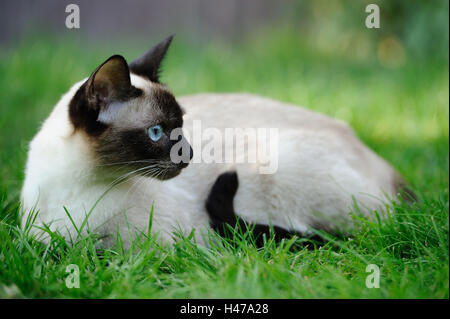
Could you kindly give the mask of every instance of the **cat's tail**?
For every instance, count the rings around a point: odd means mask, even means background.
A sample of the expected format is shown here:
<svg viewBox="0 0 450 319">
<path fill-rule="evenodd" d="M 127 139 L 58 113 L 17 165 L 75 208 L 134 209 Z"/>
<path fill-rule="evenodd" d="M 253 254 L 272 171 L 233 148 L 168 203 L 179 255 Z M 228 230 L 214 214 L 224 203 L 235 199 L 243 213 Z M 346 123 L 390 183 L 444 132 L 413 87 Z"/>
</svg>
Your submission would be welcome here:
<svg viewBox="0 0 450 319">
<path fill-rule="evenodd" d="M 285 238 L 290 238 L 295 235 L 300 236 L 300 234 L 285 229 L 281 227 L 257 224 L 252 224 L 238 217 L 235 212 L 233 204 L 233 200 L 238 188 L 238 174 L 233 170 L 232 172 L 226 172 L 218 176 L 212 188 L 206 201 L 206 209 L 209 215 L 211 227 L 223 237 L 229 237 L 229 225 L 234 229 L 239 225 L 239 230 L 245 233 L 250 231 L 255 241 L 256 246 L 261 247 L 264 245 L 264 237 L 269 239 L 273 233 L 274 240 L 278 242 Z"/>
</svg>

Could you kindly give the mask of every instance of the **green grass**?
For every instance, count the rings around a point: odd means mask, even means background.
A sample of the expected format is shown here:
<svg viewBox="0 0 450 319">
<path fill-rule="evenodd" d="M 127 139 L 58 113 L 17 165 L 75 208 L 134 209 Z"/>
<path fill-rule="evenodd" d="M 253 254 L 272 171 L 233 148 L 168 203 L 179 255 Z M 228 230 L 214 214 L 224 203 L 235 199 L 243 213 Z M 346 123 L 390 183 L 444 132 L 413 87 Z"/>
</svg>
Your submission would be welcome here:
<svg viewBox="0 0 450 319">
<path fill-rule="evenodd" d="M 188 238 L 180 238 L 174 246 L 159 246 L 153 238 L 140 237 L 126 253 L 120 247 L 98 253 L 94 234 L 71 247 L 57 237 L 47 246 L 34 241 L 17 227 L 18 197 L 22 180 L 27 144 L 59 98 L 75 82 L 89 75 L 92 70 L 110 55 L 118 52 L 131 60 L 146 48 L 146 44 L 118 47 L 93 45 L 83 47 L 76 42 L 31 38 L 23 44 L 0 54 L 0 252 L 0 297 L 165 298 L 389 298 L 449 298 L 449 116 L 448 61 L 433 58 L 421 59 L 406 55 L 406 63 L 394 69 L 384 67 L 372 53 L 354 59 L 352 52 L 339 53 L 317 48 L 288 33 L 276 33 L 255 39 L 249 43 L 231 46 L 218 43 L 194 46 L 176 38 L 164 67 L 163 80 L 179 95 L 210 91 L 219 92 L 246 91 L 301 105 L 343 119 L 351 124 L 363 141 L 391 163 L 410 181 L 420 200 L 414 205 L 397 204 L 385 222 L 373 222 L 358 219 L 358 226 L 350 238 L 330 237 L 330 242 L 313 250 L 291 248 L 297 240 L 277 244 L 269 243 L 259 250 L 246 240 L 238 240 L 233 246 L 211 234 L 215 243 L 209 248 L 198 246 Z M 380 266 L 381 280 L 379 289 L 368 289 L 365 285 L 367 264 Z M 66 289 L 66 266 L 76 264 L 80 269 L 80 289 Z"/>
</svg>

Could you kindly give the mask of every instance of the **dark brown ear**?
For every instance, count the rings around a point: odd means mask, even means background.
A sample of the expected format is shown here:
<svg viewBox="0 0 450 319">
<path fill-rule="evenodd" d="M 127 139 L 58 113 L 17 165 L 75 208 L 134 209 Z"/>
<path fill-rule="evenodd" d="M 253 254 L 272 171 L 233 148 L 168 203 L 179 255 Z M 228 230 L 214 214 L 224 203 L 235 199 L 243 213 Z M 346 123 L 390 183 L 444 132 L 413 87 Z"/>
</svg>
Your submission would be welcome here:
<svg viewBox="0 0 450 319">
<path fill-rule="evenodd" d="M 69 105 L 69 115 L 72 123 L 76 129 L 83 129 L 90 135 L 97 135 L 104 131 L 109 123 L 115 116 L 120 108 L 126 105 L 126 103 L 120 103 L 136 97 L 142 93 L 140 89 L 136 88 L 131 85 L 130 76 L 128 66 L 124 58 L 118 55 L 114 55 L 107 60 L 96 69 L 85 83 L 76 92 Z"/>
<path fill-rule="evenodd" d="M 86 93 L 90 106 L 97 109 L 101 109 L 116 101 L 125 101 L 133 97 L 137 91 L 131 84 L 128 66 L 126 61 L 121 55 L 114 55 L 108 59 L 93 72 L 86 84 Z"/>
<path fill-rule="evenodd" d="M 163 59 L 167 52 L 169 46 L 173 38 L 173 34 L 167 38 L 159 43 L 148 51 L 143 55 L 131 63 L 130 64 L 130 68 L 131 72 L 141 76 L 147 77 L 150 81 L 159 83 L 159 78 L 160 66 Z"/>
</svg>

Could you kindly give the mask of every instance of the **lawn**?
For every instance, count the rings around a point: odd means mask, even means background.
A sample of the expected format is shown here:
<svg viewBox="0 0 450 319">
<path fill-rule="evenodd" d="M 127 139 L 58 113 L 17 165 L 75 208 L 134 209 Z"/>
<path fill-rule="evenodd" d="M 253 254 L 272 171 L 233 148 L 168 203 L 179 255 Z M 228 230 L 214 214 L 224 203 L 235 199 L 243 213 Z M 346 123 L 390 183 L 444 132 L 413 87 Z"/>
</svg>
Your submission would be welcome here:
<svg viewBox="0 0 450 319">
<path fill-rule="evenodd" d="M 329 241 L 315 249 L 292 249 L 300 239 L 294 239 L 277 245 L 269 241 L 265 247 L 259 249 L 247 241 L 238 239 L 234 244 L 218 240 L 209 248 L 198 246 L 188 238 L 180 238 L 174 246 L 159 246 L 153 238 L 139 238 L 128 252 L 123 251 L 119 244 L 113 249 L 99 252 L 95 245 L 95 234 L 70 247 L 64 241 L 56 239 L 46 246 L 34 241 L 18 228 L 19 197 L 28 143 L 60 97 L 75 82 L 89 75 L 95 67 L 112 54 L 121 53 L 130 61 L 155 42 L 113 45 L 83 44 L 73 41 L 40 37 L 33 37 L 0 53 L 0 293 L 0 297 L 53 298 L 372 298 L 449 298 L 449 78 L 447 57 L 421 57 L 406 55 L 402 63 L 386 64 L 371 53 L 355 58 L 350 50 L 338 52 L 310 45 L 288 31 L 261 36 L 244 44 L 226 45 L 218 41 L 195 45 L 176 37 L 164 65 L 163 79 L 172 89 L 176 96 L 201 92 L 249 92 L 304 106 L 344 120 L 351 124 L 361 139 L 398 169 L 411 184 L 419 199 L 417 203 L 396 205 L 389 210 L 389 218 L 382 222 L 370 222 L 356 217 L 358 225 L 351 237 L 325 235 Z M 365 284 L 367 264 L 377 264 L 380 270 L 380 288 L 368 289 Z M 80 270 L 80 289 L 66 287 L 66 266 L 76 264 Z"/>
</svg>

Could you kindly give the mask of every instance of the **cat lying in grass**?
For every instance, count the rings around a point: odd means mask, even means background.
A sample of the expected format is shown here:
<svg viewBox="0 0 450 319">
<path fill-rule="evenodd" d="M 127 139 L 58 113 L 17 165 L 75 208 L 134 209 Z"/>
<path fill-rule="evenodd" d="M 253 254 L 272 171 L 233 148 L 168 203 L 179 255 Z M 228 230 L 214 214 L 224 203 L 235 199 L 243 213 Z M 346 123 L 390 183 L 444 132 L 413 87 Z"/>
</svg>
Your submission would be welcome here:
<svg viewBox="0 0 450 319">
<path fill-rule="evenodd" d="M 251 228 L 257 237 L 274 230 L 277 238 L 289 237 L 293 234 L 310 235 L 313 229 L 332 231 L 352 228 L 351 210 L 357 205 L 364 217 L 396 199 L 404 182 L 391 166 L 362 143 L 347 125 L 329 117 L 295 106 L 248 94 L 204 94 L 175 98 L 167 86 L 159 82 L 159 68 L 171 41 L 170 36 L 129 65 L 122 56 L 114 55 L 101 64 L 89 77 L 77 83 L 63 96 L 30 144 L 22 194 L 23 227 L 31 227 L 31 233 L 44 242 L 49 241 L 49 231 L 57 231 L 69 241 L 85 235 L 88 229 L 101 235 L 103 246 L 111 246 L 118 231 L 126 247 L 137 233 L 146 232 L 152 210 L 152 233 L 158 233 L 162 241 L 171 242 L 173 231 L 180 230 L 186 235 L 194 231 L 197 241 L 205 244 L 204 237 L 211 228 L 221 231 L 227 225 L 236 225 L 236 215 L 246 224 L 255 225 Z M 276 129 L 275 147 L 277 164 L 275 171 L 264 172 L 265 156 L 256 150 L 273 137 L 256 138 L 256 144 L 247 139 L 231 159 L 220 161 L 191 160 L 195 154 L 205 154 L 205 147 L 216 150 L 237 150 L 236 146 L 223 143 L 222 139 L 189 141 L 195 134 L 195 121 L 200 121 L 203 128 L 212 128 L 222 133 L 228 128 Z M 256 155 L 253 161 L 241 161 L 251 153 Z"/>
</svg>

